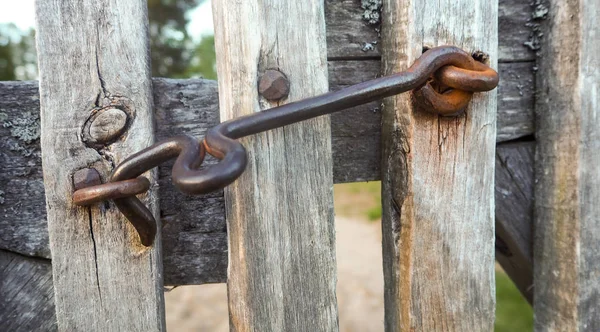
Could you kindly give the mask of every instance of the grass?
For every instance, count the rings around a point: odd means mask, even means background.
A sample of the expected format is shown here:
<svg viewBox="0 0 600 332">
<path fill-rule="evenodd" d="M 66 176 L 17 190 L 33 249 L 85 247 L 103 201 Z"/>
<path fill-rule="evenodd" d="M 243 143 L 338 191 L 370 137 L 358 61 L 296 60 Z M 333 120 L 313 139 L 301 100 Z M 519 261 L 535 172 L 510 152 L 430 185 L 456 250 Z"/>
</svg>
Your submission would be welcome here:
<svg viewBox="0 0 600 332">
<path fill-rule="evenodd" d="M 533 331 L 533 311 L 531 307 L 523 297 L 508 276 L 502 270 L 496 269 L 496 313 L 495 332 L 510 332 Z"/>
<path fill-rule="evenodd" d="M 337 215 L 352 218 L 356 218 L 368 221 L 376 221 L 381 219 L 381 181 L 373 181 L 371 182 L 341 184 L 334 185 L 334 208 Z"/>
<path fill-rule="evenodd" d="M 523 297 L 507 275 L 503 272 L 501 268 L 496 268 L 496 311 L 495 332 L 521 332 L 533 330 L 533 312 L 531 307 Z M 338 184 L 334 186 L 334 203 L 336 215 L 363 220 L 367 222 L 374 222 L 381 219 L 381 183 L 378 181 L 360 183 Z"/>
</svg>

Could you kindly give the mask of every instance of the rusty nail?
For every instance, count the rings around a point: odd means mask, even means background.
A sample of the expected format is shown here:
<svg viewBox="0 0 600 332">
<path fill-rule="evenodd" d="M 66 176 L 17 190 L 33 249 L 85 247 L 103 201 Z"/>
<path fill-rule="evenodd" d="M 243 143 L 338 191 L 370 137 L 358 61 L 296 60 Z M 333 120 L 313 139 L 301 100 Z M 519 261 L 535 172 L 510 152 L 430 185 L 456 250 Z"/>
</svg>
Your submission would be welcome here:
<svg viewBox="0 0 600 332">
<path fill-rule="evenodd" d="M 284 74 L 278 70 L 272 69 L 268 69 L 260 78 L 258 86 L 258 90 L 261 95 L 268 100 L 273 101 L 281 99 L 287 97 L 289 93 L 290 89 L 290 82 Z"/>
<path fill-rule="evenodd" d="M 107 108 L 99 111 L 92 120 L 89 129 L 90 137 L 99 143 L 108 143 L 114 141 L 123 133 L 126 128 L 127 122 L 127 114 L 123 111 L 117 108 Z"/>
<path fill-rule="evenodd" d="M 77 190 L 92 186 L 98 185 L 102 183 L 101 180 L 100 175 L 96 169 L 92 168 L 84 168 L 76 171 L 73 175 L 73 181 L 74 189 Z"/>
</svg>

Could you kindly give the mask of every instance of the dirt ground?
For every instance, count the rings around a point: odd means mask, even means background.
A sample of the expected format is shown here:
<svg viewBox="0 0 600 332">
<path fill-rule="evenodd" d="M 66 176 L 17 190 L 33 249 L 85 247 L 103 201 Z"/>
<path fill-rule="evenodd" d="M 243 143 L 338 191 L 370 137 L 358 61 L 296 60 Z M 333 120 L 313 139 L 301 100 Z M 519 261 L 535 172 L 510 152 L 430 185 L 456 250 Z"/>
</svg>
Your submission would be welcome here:
<svg viewBox="0 0 600 332">
<path fill-rule="evenodd" d="M 371 222 L 357 218 L 336 217 L 338 281 L 337 291 L 340 331 L 345 332 L 376 332 L 383 331 L 383 284 L 381 246 L 381 231 L 379 222 Z M 171 331 L 185 332 L 192 331 L 213 331 L 224 332 L 229 331 L 228 324 L 226 285 L 221 283 L 214 285 L 207 285 L 179 287 L 165 294 L 167 329 Z"/>
<path fill-rule="evenodd" d="M 337 291 L 340 331 L 345 332 L 383 332 L 383 286 L 380 219 L 381 214 L 380 201 L 380 182 L 362 183 L 338 184 L 334 186 L 334 209 L 336 213 L 338 281 Z M 165 294 L 166 302 L 167 327 L 169 331 L 213 331 L 224 332 L 228 331 L 228 321 L 226 284 L 191 286 L 177 288 Z M 533 314 L 531 306 L 525 301 L 507 276 L 501 270 L 500 266 L 496 264 L 498 284 L 497 315 L 495 331 L 499 332 L 512 331 L 533 331 Z"/>
</svg>

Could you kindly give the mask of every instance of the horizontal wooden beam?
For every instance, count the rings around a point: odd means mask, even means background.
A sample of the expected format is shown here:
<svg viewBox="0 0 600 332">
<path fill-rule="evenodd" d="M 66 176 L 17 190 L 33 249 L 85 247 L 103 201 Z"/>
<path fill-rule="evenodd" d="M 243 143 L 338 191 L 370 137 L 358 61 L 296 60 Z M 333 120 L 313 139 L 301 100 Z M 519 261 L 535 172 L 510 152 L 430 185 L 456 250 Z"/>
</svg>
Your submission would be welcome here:
<svg viewBox="0 0 600 332">
<path fill-rule="evenodd" d="M 338 0 L 326 0 L 325 12 L 327 25 L 327 46 L 329 59 L 343 59 L 374 58 L 380 56 L 379 30 L 380 16 L 375 6 L 376 1 Z M 529 1 L 517 0 L 498 0 L 498 48 L 499 62 L 535 61 L 536 41 L 538 37 L 534 32 L 536 25 L 531 21 L 534 16 L 534 8 Z M 361 3 L 367 4 L 365 9 L 361 7 Z"/>
<path fill-rule="evenodd" d="M 0 86 L 0 144 L 0 191 L 0 227 L 3 231 L 0 237 L 0 248 L 29 256 L 50 258 L 39 146 L 39 100 L 36 82 L 2 82 Z M 170 182 L 170 164 L 159 167 L 160 185 L 161 217 L 165 224 L 163 237 L 164 245 L 165 282 L 169 284 L 187 284 L 221 282 L 225 280 L 227 251 L 222 191 L 199 197 L 186 196 L 174 189 Z M 334 181 L 338 183 L 379 180 L 380 154 L 380 103 L 375 102 L 333 115 L 331 119 L 334 166 Z M 219 121 L 217 87 L 214 81 L 192 79 L 186 80 L 154 79 L 155 120 L 158 140 L 180 133 L 201 136 Z M 499 88 L 498 133 L 499 142 L 530 135 L 533 131 L 533 91 L 531 63 L 512 63 L 500 65 L 501 83 Z M 379 61 L 337 61 L 329 64 L 331 90 L 377 77 Z"/>
<path fill-rule="evenodd" d="M 531 234 L 533 199 L 533 163 L 535 142 L 502 143 L 497 147 L 495 180 L 496 184 L 496 258 L 515 283 L 525 297 L 531 300 L 532 288 L 532 243 Z M 168 218 L 170 222 L 166 227 L 165 234 L 172 234 L 166 241 L 180 240 L 184 242 L 182 246 L 176 247 L 173 242 L 166 242 L 172 247 L 167 247 L 165 254 L 169 269 L 165 269 L 165 278 L 175 284 L 194 283 L 225 282 L 227 265 L 227 243 L 225 225 L 222 215 L 223 203 L 220 195 L 206 198 L 191 198 L 176 194 L 171 187 L 161 191 L 162 206 L 174 201 L 175 197 L 185 200 L 178 207 L 192 206 L 185 209 L 177 219 L 172 215 Z M 6 299 L 4 307 L 0 307 L 0 322 L 8 322 L 7 330 L 18 327 L 28 330 L 35 327 L 41 331 L 56 331 L 51 270 L 50 260 L 34 258 L 0 250 L 0 298 Z M 182 231 L 179 235 L 169 232 L 173 226 Z M 173 264 L 182 264 L 181 269 L 175 269 Z M 20 290 L 18 297 L 12 293 L 15 289 Z M 182 216 L 196 216 L 191 219 L 186 219 Z M 40 232 L 38 227 L 30 232 Z"/>
</svg>

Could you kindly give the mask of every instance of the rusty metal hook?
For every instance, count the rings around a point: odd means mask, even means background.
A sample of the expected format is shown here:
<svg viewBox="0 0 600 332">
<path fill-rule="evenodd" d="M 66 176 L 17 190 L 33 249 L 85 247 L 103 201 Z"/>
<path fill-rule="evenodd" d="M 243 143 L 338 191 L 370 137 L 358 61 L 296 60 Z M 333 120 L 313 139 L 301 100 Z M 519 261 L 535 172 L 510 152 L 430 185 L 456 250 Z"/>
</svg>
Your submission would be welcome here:
<svg viewBox="0 0 600 332">
<path fill-rule="evenodd" d="M 458 48 L 451 46 L 442 46 L 428 50 L 406 71 L 354 85 L 337 91 L 272 108 L 264 112 L 250 114 L 221 123 L 209 130 L 202 142 L 190 136 L 178 136 L 155 144 L 129 157 L 116 167 L 110 179 L 111 183 L 122 184 L 129 179 L 137 178 L 147 171 L 170 159 L 177 158 L 172 171 L 173 182 L 178 189 L 189 194 L 203 194 L 223 188 L 237 179 L 244 172 L 247 162 L 246 150 L 236 139 L 349 108 L 412 90 L 416 100 L 431 111 L 441 115 L 452 115 L 465 109 L 474 91 L 487 91 L 493 89 L 498 83 L 497 73 L 492 69 L 475 61 L 470 55 Z M 117 207 L 132 223 L 140 235 L 141 241 L 146 246 L 152 245 L 156 231 L 156 223 L 151 213 L 132 192 L 128 195 L 109 195 L 109 189 L 96 191 L 92 188 L 88 193 L 94 193 L 103 199 L 113 199 Z M 221 160 L 215 165 L 201 168 L 206 152 Z M 100 199 L 80 200 L 81 192 L 77 190 L 74 195 L 74 203 L 78 205 L 87 205 Z M 453 90 L 441 93 L 433 89 L 431 79 Z"/>
</svg>

